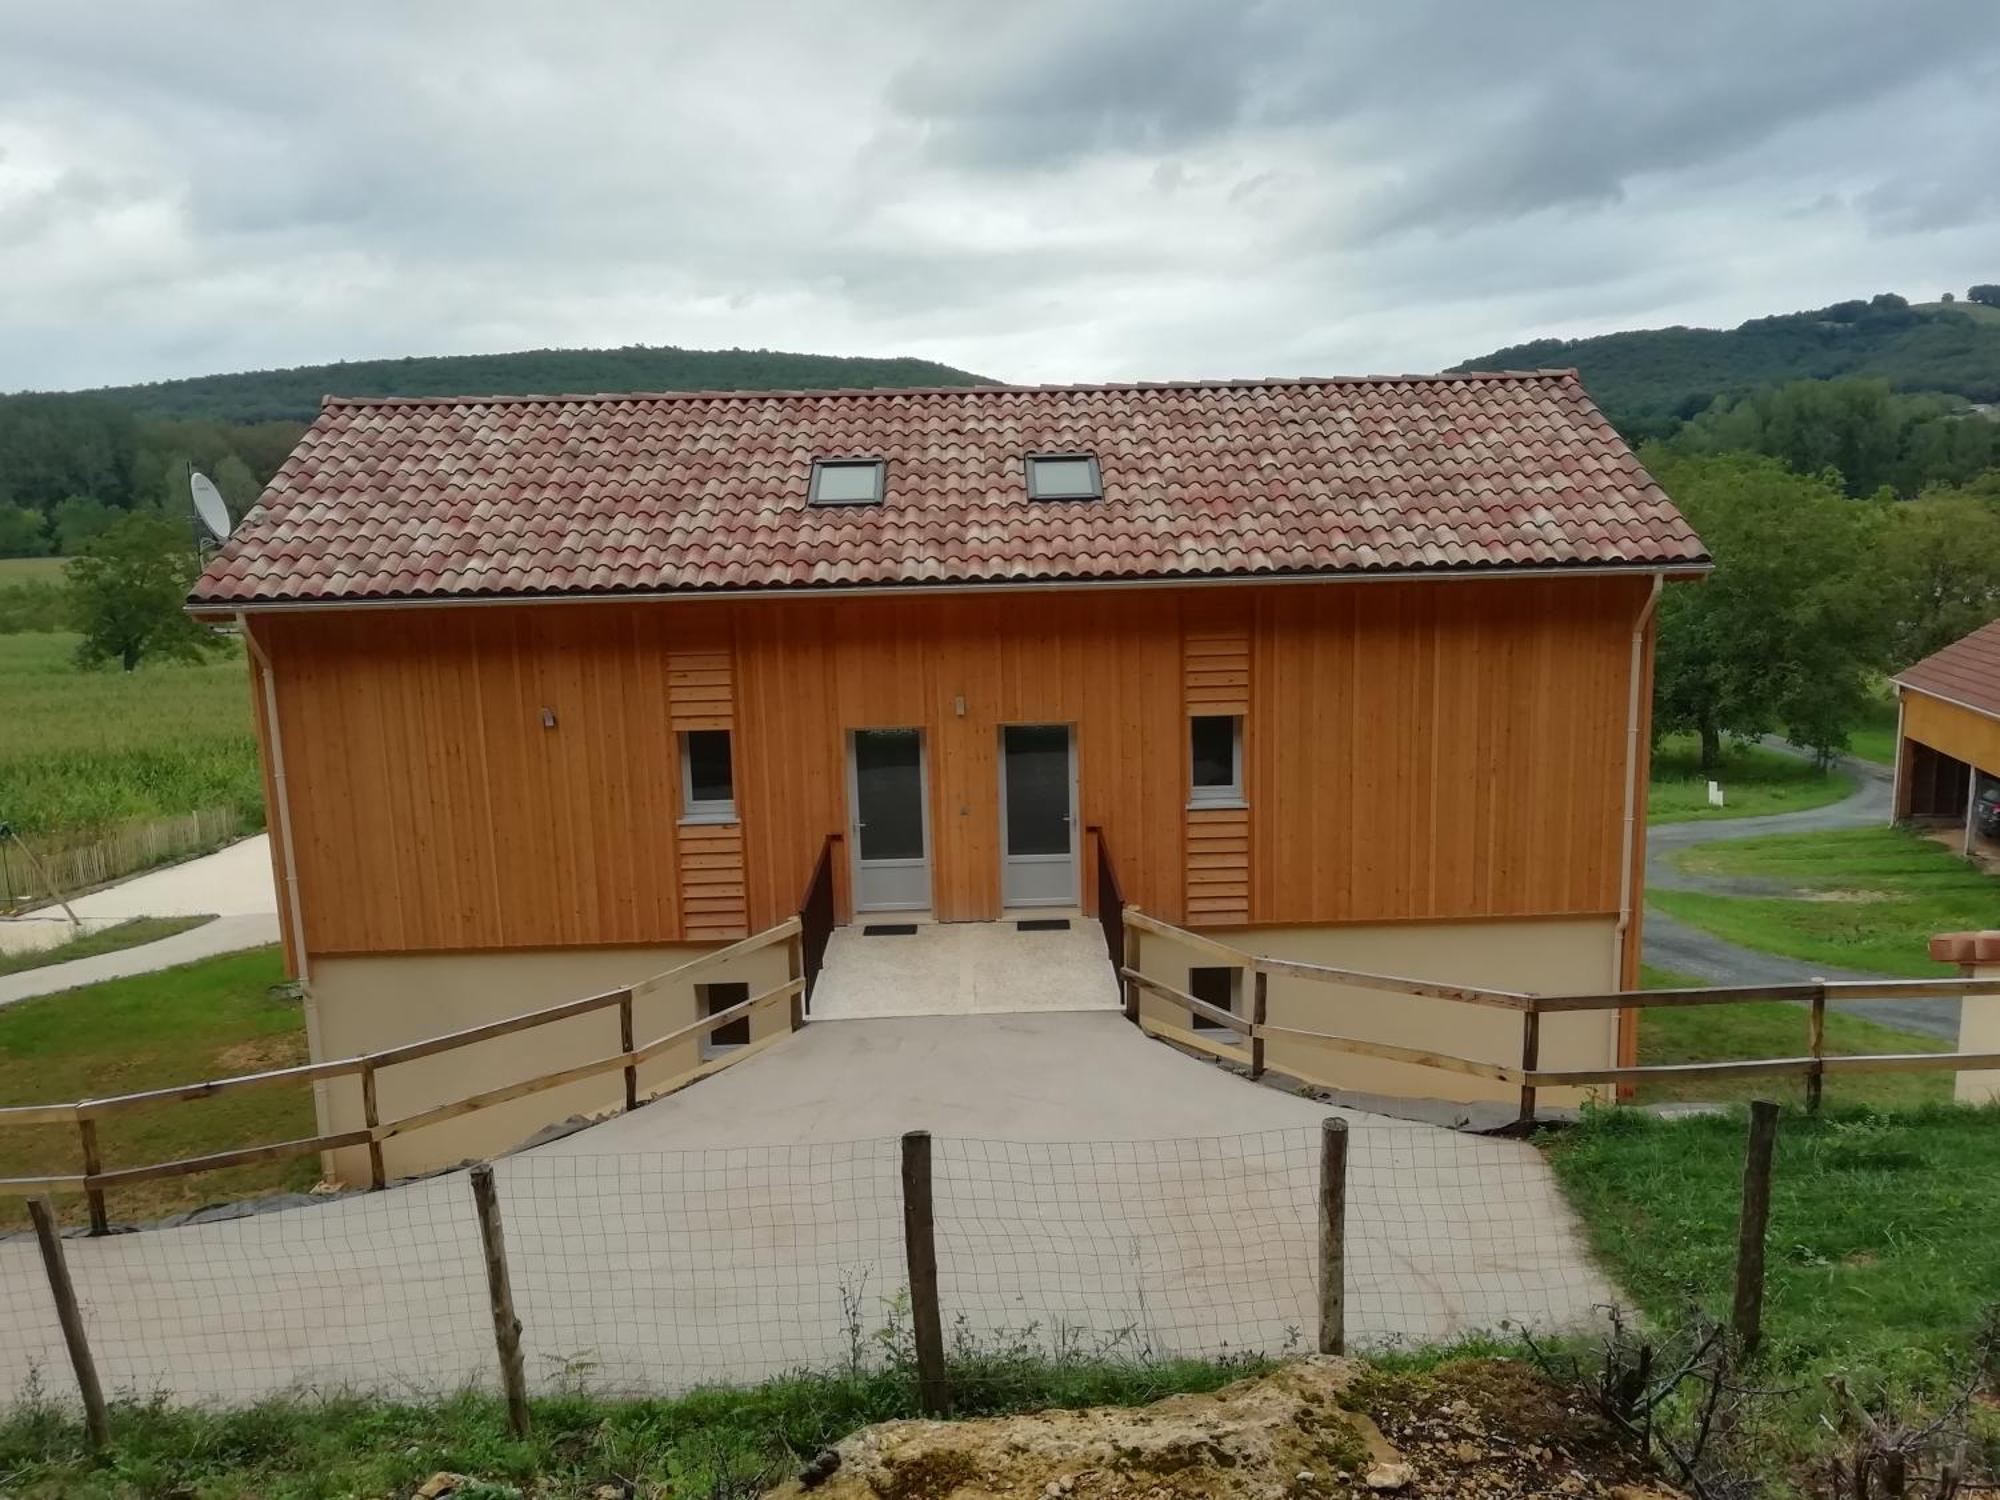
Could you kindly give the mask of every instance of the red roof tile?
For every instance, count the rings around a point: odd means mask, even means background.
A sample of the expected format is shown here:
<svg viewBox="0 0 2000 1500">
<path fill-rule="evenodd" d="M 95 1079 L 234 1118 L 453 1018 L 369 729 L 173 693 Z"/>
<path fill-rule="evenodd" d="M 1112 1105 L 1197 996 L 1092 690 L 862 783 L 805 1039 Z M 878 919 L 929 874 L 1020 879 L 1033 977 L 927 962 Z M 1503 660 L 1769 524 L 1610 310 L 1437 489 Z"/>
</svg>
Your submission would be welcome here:
<svg viewBox="0 0 2000 1500">
<path fill-rule="evenodd" d="M 202 604 L 1298 574 L 1705 562 L 1703 545 L 1585 394 L 1573 371 L 1515 374 L 1089 387 L 327 401 L 319 417 L 194 590 Z M 811 460 L 844 455 L 887 458 L 887 501 L 874 507 L 808 507 Z M 1024 454 L 1095 452 L 1103 469 L 1101 501 L 1027 499 Z"/>
<path fill-rule="evenodd" d="M 2000 621 L 1995 621 L 1930 655 L 1899 674 L 1894 680 L 1909 688 L 2000 718 Z"/>
</svg>

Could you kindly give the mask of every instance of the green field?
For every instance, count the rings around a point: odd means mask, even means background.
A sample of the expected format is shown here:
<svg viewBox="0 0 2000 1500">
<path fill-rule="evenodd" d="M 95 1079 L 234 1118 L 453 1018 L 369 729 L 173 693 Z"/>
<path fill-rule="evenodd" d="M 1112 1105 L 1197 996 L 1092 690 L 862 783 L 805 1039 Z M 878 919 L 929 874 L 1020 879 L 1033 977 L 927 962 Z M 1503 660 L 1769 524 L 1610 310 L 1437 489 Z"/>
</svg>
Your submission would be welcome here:
<svg viewBox="0 0 2000 1500">
<path fill-rule="evenodd" d="M 76 842 L 114 825 L 221 807 L 235 808 L 248 828 L 262 827 L 263 805 L 245 665 L 239 651 L 200 665 L 146 664 L 133 673 L 79 670 L 72 661 L 77 637 L 61 633 L 0 635 L 0 703 L 5 705 L 6 734 L 0 741 L 0 820 L 52 847 Z"/>
<path fill-rule="evenodd" d="M 0 1009 L 0 1105 L 62 1102 L 289 1066 L 307 1061 L 301 1006 L 278 989 L 284 978 L 280 952 L 270 946 L 28 1000 Z M 147 1108 L 107 1119 L 100 1127 L 105 1163 L 111 1167 L 137 1165 L 311 1135 L 314 1127 L 311 1087 L 303 1085 Z M 218 1201 L 311 1186 L 317 1175 L 317 1159 L 301 1158 L 119 1188 L 109 1194 L 113 1219 L 146 1220 Z M 75 1130 L 50 1126 L 0 1128 L 0 1177 L 74 1172 L 78 1162 Z M 19 1200 L 0 1198 L 0 1229 L 25 1221 Z M 81 1199 L 57 1199 L 66 1220 L 81 1219 Z"/>
<path fill-rule="evenodd" d="M 1855 758 L 1890 767 L 1895 763 L 1897 742 L 1898 706 L 1893 696 L 1887 696 L 1874 701 L 1864 716 L 1849 728 L 1849 751 Z"/>
<path fill-rule="evenodd" d="M 1796 1475 L 1830 1440 L 1819 1419 L 1831 1411 L 1825 1376 L 1840 1371 L 1871 1409 L 1937 1410 L 1975 1367 L 1974 1343 L 2000 1283 L 2000 1111 L 1952 1107 L 1877 1113 L 1832 1105 L 1817 1118 L 1788 1112 L 1781 1123 L 1773 1179 L 1761 1368 L 1748 1383 L 1772 1393 L 1755 1403 L 1745 1446 L 1772 1479 Z M 1745 1123 L 1740 1112 L 1667 1121 L 1631 1110 L 1598 1110 L 1571 1131 L 1546 1135 L 1542 1143 L 1598 1257 L 1649 1318 L 1669 1328 L 1684 1319 L 1689 1294 L 1713 1317 L 1727 1318 L 1740 1200 Z M 1979 1418 L 1991 1430 L 1995 1413 Z"/>
<path fill-rule="evenodd" d="M 1707 778 L 1699 769 L 1698 745 L 1693 735 L 1666 735 L 1655 745 L 1648 802 L 1648 821 L 1654 824 L 1800 811 L 1838 801 L 1854 792 L 1854 781 L 1844 773 L 1823 771 L 1807 760 L 1755 745 L 1725 740 L 1721 764 L 1714 779 L 1723 785 L 1726 806 L 1714 809 L 1707 804 Z"/>
<path fill-rule="evenodd" d="M 38 581 L 60 582 L 67 559 L 59 557 L 42 557 L 38 558 L 0 558 L 0 590 L 19 584 Z"/>
<path fill-rule="evenodd" d="M 1769 879 L 1797 890 L 1797 897 L 1736 897 L 1686 891 L 1652 890 L 1648 903 L 1732 943 L 1836 968 L 1919 977 L 1951 974 L 1956 970 L 1928 959 L 1928 939 L 1937 933 L 1991 927 L 2000 913 L 2000 879 L 1984 874 L 1944 847 L 1902 829 L 1868 828 L 1811 834 L 1777 835 L 1697 846 L 1677 854 L 1676 863 L 1690 872 Z"/>
</svg>

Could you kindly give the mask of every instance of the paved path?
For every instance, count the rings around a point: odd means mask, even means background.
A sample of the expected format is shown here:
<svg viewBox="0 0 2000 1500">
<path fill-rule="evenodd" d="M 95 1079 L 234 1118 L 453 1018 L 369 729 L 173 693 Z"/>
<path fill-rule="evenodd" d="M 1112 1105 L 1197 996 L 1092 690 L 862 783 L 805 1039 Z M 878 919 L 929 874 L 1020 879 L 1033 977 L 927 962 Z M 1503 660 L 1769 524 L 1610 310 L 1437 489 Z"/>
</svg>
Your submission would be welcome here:
<svg viewBox="0 0 2000 1500">
<path fill-rule="evenodd" d="M 214 854 L 147 873 L 73 900 L 71 906 L 80 918 L 121 921 L 133 918 L 218 914 L 218 919 L 174 936 L 113 953 L 43 967 L 0 978 L 0 1006 L 105 980 L 158 970 L 220 954 L 278 942 L 279 927 L 267 836 L 259 835 L 228 846 Z M 52 905 L 27 914 L 29 918 L 61 917 L 63 908 Z"/>
<path fill-rule="evenodd" d="M 1318 1132 L 1328 1108 L 1250 1084 L 1142 1036 L 1116 1013 L 1071 1012 L 818 1022 L 679 1094 L 498 1164 L 509 1257 L 534 1384 L 656 1391 L 839 1365 L 889 1317 L 884 1305 L 903 1284 L 897 1135 L 912 1127 L 932 1130 L 943 1312 L 951 1338 L 1159 1354 L 1310 1348 L 1314 1330 Z M 104 1384 L 119 1391 L 237 1402 L 292 1388 L 449 1389 L 469 1379 L 492 1384 L 492 1340 L 468 1181 L 455 1172 L 382 1192 L 232 1221 L 69 1242 L 69 1255 Z M 1351 1122 L 1347 1327 L 1358 1342 L 1426 1341 L 1510 1319 L 1542 1327 L 1583 1325 L 1614 1294 L 1587 1260 L 1574 1222 L 1533 1147 L 1338 1111 Z M 32 1241 L 0 1240 L 0 1402 L 18 1394 L 31 1367 L 58 1393 L 67 1388 L 61 1345 Z"/>
<path fill-rule="evenodd" d="M 1097 919 L 1059 912 L 1047 920 L 1068 920 L 1067 929 L 1023 932 L 1015 919 L 988 922 L 914 923 L 910 934 L 869 934 L 868 927 L 897 925 L 890 919 L 835 928 L 811 1003 L 814 1020 L 831 1020 L 1123 1008 L 1119 986 L 1107 961 L 1104 940 Z"/>
<path fill-rule="evenodd" d="M 1857 781 L 1855 793 L 1835 803 L 1791 813 L 1669 823 L 1648 828 L 1647 889 L 1690 890 L 1733 896 L 1783 896 L 1788 889 L 1772 882 L 1705 875 L 1682 870 L 1671 861 L 1675 853 L 1701 844 L 1781 833 L 1808 833 L 1887 825 L 1891 816 L 1892 783 L 1889 769 L 1846 756 L 1839 767 Z M 1649 906 L 1645 916 L 1644 957 L 1649 964 L 1719 984 L 1783 984 L 1825 979 L 1870 979 L 1884 976 L 1810 963 L 1735 945 Z M 1959 1004 L 1955 999 L 1913 999 L 1909 1000 L 1836 1002 L 1835 1008 L 1913 1032 L 1956 1041 Z M 1766 746 L 1793 754 L 1802 753 L 1775 737 L 1766 737 Z"/>
</svg>

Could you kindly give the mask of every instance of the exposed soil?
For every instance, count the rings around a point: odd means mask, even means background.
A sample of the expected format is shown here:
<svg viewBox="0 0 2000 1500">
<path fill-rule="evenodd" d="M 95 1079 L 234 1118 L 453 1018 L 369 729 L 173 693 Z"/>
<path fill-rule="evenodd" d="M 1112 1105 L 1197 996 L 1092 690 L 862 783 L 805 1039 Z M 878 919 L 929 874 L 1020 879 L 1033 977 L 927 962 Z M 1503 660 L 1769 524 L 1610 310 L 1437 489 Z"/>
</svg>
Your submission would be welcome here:
<svg viewBox="0 0 2000 1500">
<path fill-rule="evenodd" d="M 1665 1500 L 1675 1494 L 1644 1473 L 1599 1417 L 1522 1365 L 1493 1360 L 1459 1361 L 1425 1374 L 1387 1373 L 1357 1362 L 1316 1358 L 1294 1362 L 1209 1395 L 1178 1396 L 1146 1407 L 1055 1411 L 964 1421 L 895 1421 L 862 1430 L 771 1494 L 777 1500 L 1109 1500 L 1305 1500 L 1309 1497 L 1392 1495 L 1406 1500 L 1555 1497 L 1571 1500 Z"/>
</svg>

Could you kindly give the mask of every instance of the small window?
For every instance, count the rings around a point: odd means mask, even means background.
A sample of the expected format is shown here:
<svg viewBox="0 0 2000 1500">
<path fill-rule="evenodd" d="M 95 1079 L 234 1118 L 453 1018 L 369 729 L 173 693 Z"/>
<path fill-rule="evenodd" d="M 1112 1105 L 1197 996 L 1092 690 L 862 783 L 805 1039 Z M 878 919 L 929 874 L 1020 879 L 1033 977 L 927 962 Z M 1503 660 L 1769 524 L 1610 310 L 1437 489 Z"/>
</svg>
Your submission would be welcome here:
<svg viewBox="0 0 2000 1500">
<path fill-rule="evenodd" d="M 1241 805 L 1244 800 L 1242 769 L 1242 733 L 1240 716 L 1195 716 L 1190 719 L 1191 765 L 1190 806 L 1218 806 Z"/>
<path fill-rule="evenodd" d="M 751 997 L 747 982 L 719 982 L 696 985 L 704 1017 L 712 1016 L 745 1002 Z M 701 1051 L 704 1058 L 713 1057 L 747 1045 L 750 1041 L 750 1017 L 746 1014 L 704 1034 Z"/>
<path fill-rule="evenodd" d="M 684 820 L 692 822 L 730 822 L 737 817 L 733 794 L 730 734 L 727 730 L 686 731 L 681 737 L 681 757 L 684 800 Z"/>
<path fill-rule="evenodd" d="M 813 463 L 809 500 L 814 505 L 853 505 L 879 503 L 884 499 L 886 462 L 880 459 L 820 460 Z"/>
<path fill-rule="evenodd" d="M 1028 496 L 1036 500 L 1099 499 L 1102 493 L 1099 466 L 1094 456 L 1083 454 L 1030 455 L 1027 460 Z"/>
<path fill-rule="evenodd" d="M 1239 1013 L 1242 970 L 1231 966 L 1198 966 L 1190 968 L 1188 993 L 1196 998 L 1234 1015 Z M 1240 1034 L 1235 1031 L 1196 1013 L 1192 1029 L 1203 1035 L 1227 1039 L 1233 1042 Z"/>
</svg>

